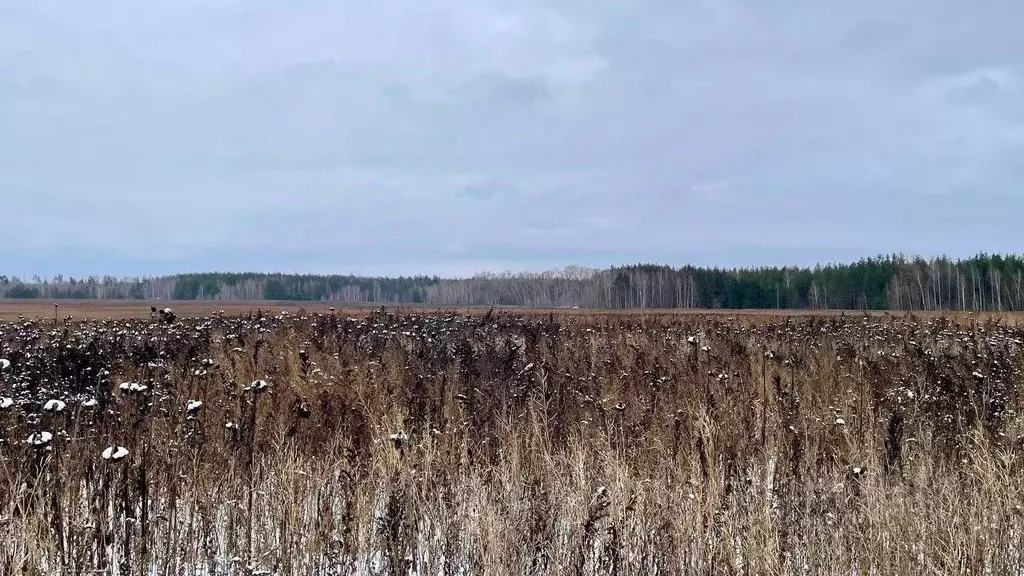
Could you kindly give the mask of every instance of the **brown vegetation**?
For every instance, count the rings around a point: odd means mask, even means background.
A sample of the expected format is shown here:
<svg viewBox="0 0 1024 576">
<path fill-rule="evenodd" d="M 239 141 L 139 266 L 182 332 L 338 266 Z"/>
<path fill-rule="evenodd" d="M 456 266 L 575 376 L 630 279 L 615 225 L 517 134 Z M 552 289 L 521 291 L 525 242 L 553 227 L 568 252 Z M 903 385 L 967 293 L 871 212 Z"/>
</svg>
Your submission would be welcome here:
<svg viewBox="0 0 1024 576">
<path fill-rule="evenodd" d="M 582 316 L 599 321 L 611 316 L 663 317 L 667 316 L 716 317 L 720 319 L 738 319 L 744 322 L 776 322 L 786 318 L 852 316 L 888 317 L 905 315 L 902 311 L 797 309 L 789 310 L 759 309 L 692 309 L 688 308 L 624 309 L 588 309 L 565 307 L 526 307 L 507 306 L 496 308 L 502 312 L 511 312 L 524 317 Z M 0 299 L 0 320 L 44 318 L 52 320 L 56 316 L 60 321 L 145 318 L 151 318 L 151 301 L 67 299 L 50 300 L 32 299 Z M 382 304 L 320 301 L 220 300 L 166 300 L 155 302 L 162 307 L 170 307 L 180 316 L 196 317 L 213 315 L 278 314 L 283 311 L 291 314 L 334 313 L 341 315 L 363 315 L 380 308 Z M 914 314 L 920 318 L 948 317 L 960 321 L 999 319 L 1003 322 L 1019 323 L 1024 317 L 1024 313 L 1002 311 L 963 312 L 949 311 L 918 311 Z M 468 315 L 483 315 L 496 307 L 490 306 L 447 306 L 406 304 L 383 306 L 392 313 L 454 313 Z"/>
<path fill-rule="evenodd" d="M 112 574 L 456 574 L 1008 574 L 1022 571 L 1021 396 L 1024 330 L 995 319 L 865 315 L 784 317 L 668 314 L 456 313 L 362 311 L 181 318 L 175 323 L 128 319 L 58 323 L 45 319 L 0 324 L 0 356 L 11 362 L 0 374 L 0 397 L 12 400 L 0 413 L 0 565 L 4 573 L 81 574 L 100 569 Z"/>
</svg>

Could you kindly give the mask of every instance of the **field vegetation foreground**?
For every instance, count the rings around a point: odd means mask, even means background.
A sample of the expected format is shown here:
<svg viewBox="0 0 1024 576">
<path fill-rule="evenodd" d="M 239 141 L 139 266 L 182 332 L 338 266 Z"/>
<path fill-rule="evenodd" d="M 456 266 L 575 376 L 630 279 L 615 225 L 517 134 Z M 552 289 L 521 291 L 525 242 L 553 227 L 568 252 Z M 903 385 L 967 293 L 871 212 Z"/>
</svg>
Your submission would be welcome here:
<svg viewBox="0 0 1024 576">
<path fill-rule="evenodd" d="M 904 315 L 801 316 L 681 314 L 489 313 L 363 310 L 261 314 L 69 320 L 20 318 L 0 324 L 0 573 L 19 574 L 1017 574 L 1024 572 L 1021 403 L 1024 330 L 1003 319 Z"/>
</svg>

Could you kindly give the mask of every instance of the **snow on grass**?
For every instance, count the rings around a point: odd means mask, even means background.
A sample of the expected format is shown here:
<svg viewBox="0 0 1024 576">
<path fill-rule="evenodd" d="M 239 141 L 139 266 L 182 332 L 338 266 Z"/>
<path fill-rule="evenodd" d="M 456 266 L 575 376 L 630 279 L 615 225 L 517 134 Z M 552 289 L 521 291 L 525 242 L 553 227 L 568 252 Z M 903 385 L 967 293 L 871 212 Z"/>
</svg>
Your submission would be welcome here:
<svg viewBox="0 0 1024 576">
<path fill-rule="evenodd" d="M 149 388 L 144 384 L 139 383 L 135 382 L 124 382 L 119 385 L 119 389 L 123 391 L 130 392 L 136 392 L 134 393 L 143 392 Z"/>
<path fill-rule="evenodd" d="M 258 392 L 264 390 L 268 387 L 268 383 L 264 380 L 254 380 L 250 385 L 243 388 L 243 391 L 249 391 Z"/>
<path fill-rule="evenodd" d="M 42 432 L 33 433 L 27 438 L 26 442 L 35 446 L 43 446 L 51 442 L 53 437 L 52 433 L 47 431 L 40 431 Z"/>
<path fill-rule="evenodd" d="M 102 451 L 102 459 L 110 461 L 118 461 L 128 456 L 129 452 L 128 449 L 122 446 L 110 446 Z"/>
</svg>

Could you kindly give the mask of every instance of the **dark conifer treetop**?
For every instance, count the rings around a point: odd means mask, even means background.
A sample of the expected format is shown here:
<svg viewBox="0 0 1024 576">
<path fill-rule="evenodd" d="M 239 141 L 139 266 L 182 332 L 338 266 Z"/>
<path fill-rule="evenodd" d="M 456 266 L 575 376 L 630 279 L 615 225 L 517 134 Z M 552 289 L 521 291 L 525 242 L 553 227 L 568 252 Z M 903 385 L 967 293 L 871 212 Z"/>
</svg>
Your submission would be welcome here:
<svg viewBox="0 0 1024 576">
<path fill-rule="evenodd" d="M 1024 310 L 1024 256 L 980 254 L 968 259 L 879 256 L 848 264 L 833 264 L 811 267 L 714 268 L 636 263 L 599 270 L 573 266 L 546 272 L 516 273 L 486 273 L 459 279 L 430 276 L 389 277 L 213 272 L 139 278 L 89 277 L 24 280 L 0 275 L 0 297 L 6 298 L 327 301 L 453 306 L 468 305 L 604 308 L 853 309 L 934 310 Z"/>
</svg>

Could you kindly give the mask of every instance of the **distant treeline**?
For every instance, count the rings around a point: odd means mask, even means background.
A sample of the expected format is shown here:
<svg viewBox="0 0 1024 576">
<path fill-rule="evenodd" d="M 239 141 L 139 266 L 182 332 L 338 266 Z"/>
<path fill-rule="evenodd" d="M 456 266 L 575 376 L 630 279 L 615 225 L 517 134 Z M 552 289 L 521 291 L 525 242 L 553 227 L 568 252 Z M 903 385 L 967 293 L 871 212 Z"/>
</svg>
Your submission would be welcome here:
<svg viewBox="0 0 1024 576">
<path fill-rule="evenodd" d="M 34 278 L 30 280 L 0 276 L 0 298 L 80 299 L 277 300 L 422 304 L 444 306 L 474 305 L 603 308 L 692 308 L 962 310 L 1024 310 L 1024 257 L 981 254 L 965 260 L 909 258 L 899 255 L 868 258 L 849 264 L 802 267 L 773 267 L 729 269 L 638 264 L 599 270 L 578 267 L 535 273 L 481 274 L 471 278 L 447 279 L 435 276 L 381 277 L 247 273 L 200 273 L 147 278 Z"/>
</svg>

